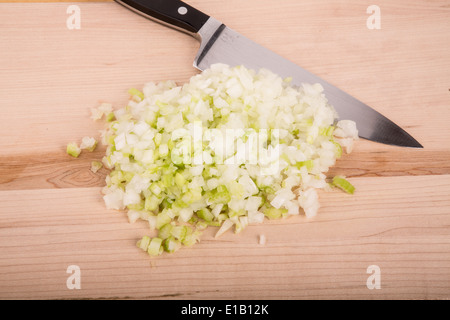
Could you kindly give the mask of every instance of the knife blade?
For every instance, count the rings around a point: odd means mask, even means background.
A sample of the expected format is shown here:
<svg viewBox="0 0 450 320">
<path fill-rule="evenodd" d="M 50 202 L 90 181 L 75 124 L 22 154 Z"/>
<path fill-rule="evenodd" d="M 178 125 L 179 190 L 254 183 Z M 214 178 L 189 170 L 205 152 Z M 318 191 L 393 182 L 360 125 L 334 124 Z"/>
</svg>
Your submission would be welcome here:
<svg viewBox="0 0 450 320">
<path fill-rule="evenodd" d="M 122 5 L 147 18 L 155 20 L 168 26 L 187 33 L 200 40 L 200 47 L 193 64 L 197 68 L 202 71 L 216 63 L 222 63 L 232 66 L 243 65 L 250 69 L 258 70 L 262 68 L 268 69 L 284 78 L 291 77 L 293 85 L 300 85 L 304 83 L 319 83 L 323 86 L 325 95 L 330 103 L 336 110 L 340 119 L 346 119 L 356 121 L 359 137 L 381 143 L 398 146 L 418 148 L 424 148 L 421 144 L 403 129 L 387 118 L 369 106 L 317 76 L 286 59 L 229 28 L 221 22 L 179 0 L 114 0 Z"/>
</svg>

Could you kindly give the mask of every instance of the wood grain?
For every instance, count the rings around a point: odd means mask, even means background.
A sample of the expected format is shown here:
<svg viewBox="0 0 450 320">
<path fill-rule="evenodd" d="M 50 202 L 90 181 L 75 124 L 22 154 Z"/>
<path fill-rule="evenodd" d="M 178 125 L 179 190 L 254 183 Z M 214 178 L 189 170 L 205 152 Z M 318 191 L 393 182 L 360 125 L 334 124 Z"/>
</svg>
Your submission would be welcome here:
<svg viewBox="0 0 450 320">
<path fill-rule="evenodd" d="M 358 189 L 353 197 L 340 192 L 321 193 L 321 210 L 316 218 L 309 220 L 302 216 L 250 227 L 241 235 L 228 234 L 216 241 L 213 237 L 215 229 L 207 230 L 198 246 L 153 260 L 135 247 L 135 241 L 149 230 L 144 223 L 129 224 L 124 214 L 105 210 L 100 193 L 107 171 L 89 172 L 90 162 L 101 158 L 104 149 L 82 154 L 78 160 L 65 155 L 65 145 L 86 136 L 98 136 L 103 124 L 89 120 L 89 109 L 104 100 L 120 107 L 126 103 L 128 87 L 141 87 L 148 81 L 175 80 L 181 84 L 197 73 L 191 63 L 200 44 L 191 37 L 147 20 L 112 2 L 75 2 L 81 9 L 81 30 L 68 30 L 66 24 L 68 3 L 2 3 L 0 13 L 0 109 L 0 298 L 85 299 L 191 299 L 214 298 L 255 299 L 450 299 L 450 133 L 448 122 L 450 111 L 450 7 L 447 0 L 376 1 L 381 10 L 381 30 L 369 30 L 366 26 L 368 4 L 359 1 L 233 0 L 193 0 L 188 2 L 238 31 L 324 78 L 375 108 L 411 133 L 426 148 L 419 150 L 392 147 L 363 140 L 358 141 L 352 154 L 345 155 L 328 174 L 346 174 Z M 82 290 L 67 290 L 67 266 L 79 265 L 82 273 Z M 381 290 L 369 290 L 366 285 L 369 265 L 378 265 L 382 271 Z M 268 239 L 266 246 L 258 245 L 258 237 L 263 233 Z"/>
<path fill-rule="evenodd" d="M 262 225 L 251 226 L 239 235 L 229 233 L 218 239 L 214 239 L 215 228 L 206 231 L 198 245 L 153 260 L 133 245 L 137 239 L 149 232 L 145 223 L 128 224 L 125 214 L 104 210 L 99 188 L 86 188 L 43 190 L 4 191 L 0 193 L 1 208 L 0 213 L 0 298 L 148 298 L 207 299 L 212 298 L 251 299 L 347 299 L 363 299 L 448 298 L 450 282 L 450 196 L 450 175 L 440 176 L 356 178 L 352 180 L 358 190 L 354 197 L 337 192 L 320 194 L 322 204 L 321 213 L 312 220 L 299 216 L 279 221 L 268 221 Z M 73 263 L 81 268 L 81 290 L 67 290 L 66 285 L 66 268 Z M 381 268 L 381 290 L 370 290 L 366 287 L 367 267 L 375 264 Z M 268 240 L 264 246 L 258 244 L 258 237 L 263 233 Z"/>
<path fill-rule="evenodd" d="M 68 156 L 63 148 L 57 152 L 47 154 L 43 157 L 32 158 L 28 155 L 20 155 L 12 157 L 0 157 L 0 190 L 42 189 L 55 188 L 103 187 L 105 183 L 105 178 L 109 171 L 103 168 L 95 174 L 90 171 L 91 161 L 101 161 L 106 149 L 100 145 L 93 153 L 82 153 L 79 158 L 75 159 Z M 349 177 L 406 176 L 435 175 L 450 174 L 450 151 L 434 152 L 411 150 L 401 150 L 369 152 L 360 153 L 356 150 L 350 154 L 345 155 L 337 161 L 327 174 L 330 178 L 340 174 Z"/>
</svg>

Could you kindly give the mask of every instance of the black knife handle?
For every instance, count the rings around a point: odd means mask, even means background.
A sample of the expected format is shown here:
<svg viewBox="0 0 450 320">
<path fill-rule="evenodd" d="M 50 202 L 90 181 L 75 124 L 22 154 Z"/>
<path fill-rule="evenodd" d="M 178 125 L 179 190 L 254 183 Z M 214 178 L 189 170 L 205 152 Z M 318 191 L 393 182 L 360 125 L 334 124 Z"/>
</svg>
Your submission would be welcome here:
<svg viewBox="0 0 450 320">
<path fill-rule="evenodd" d="M 153 18 L 177 28 L 196 34 L 209 18 L 209 16 L 183 2 L 179 0 L 115 0 L 119 3 L 140 14 L 149 18 Z"/>
</svg>

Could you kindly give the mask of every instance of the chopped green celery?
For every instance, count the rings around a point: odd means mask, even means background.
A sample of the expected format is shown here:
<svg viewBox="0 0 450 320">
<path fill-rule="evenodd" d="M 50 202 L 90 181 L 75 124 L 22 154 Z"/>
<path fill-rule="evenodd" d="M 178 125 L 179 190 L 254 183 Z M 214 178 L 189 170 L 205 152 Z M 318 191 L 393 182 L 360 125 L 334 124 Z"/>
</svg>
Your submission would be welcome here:
<svg viewBox="0 0 450 320">
<path fill-rule="evenodd" d="M 165 239 L 164 239 L 162 244 L 165 252 L 172 253 L 176 251 L 181 248 L 181 242 L 175 239 L 174 237 L 170 236 Z"/>
<path fill-rule="evenodd" d="M 186 168 L 187 167 L 183 164 L 182 163 L 178 164 L 174 164 L 174 165 L 177 169 L 180 172 L 184 171 L 188 171 L 189 170 L 183 170 Z M 182 175 L 185 176 L 187 175 Z M 176 186 L 176 181 L 175 184 Z"/>
<path fill-rule="evenodd" d="M 291 163 L 289 157 L 288 158 L 287 154 L 283 153 L 280 157 L 280 159 L 285 160 L 286 163 L 289 164 Z"/>
<path fill-rule="evenodd" d="M 119 122 L 120 121 L 115 120 L 109 123 L 109 129 L 115 132 L 117 132 L 117 126 Z"/>
<path fill-rule="evenodd" d="M 152 256 L 156 256 L 160 255 L 163 251 L 162 243 L 162 239 L 155 237 L 151 239 L 151 240 L 147 250 L 148 254 Z"/>
<path fill-rule="evenodd" d="M 156 217 L 156 229 L 160 229 L 165 225 L 171 222 L 172 220 L 172 219 L 167 212 L 167 210 L 163 210 L 163 211 L 159 213 Z"/>
<path fill-rule="evenodd" d="M 160 204 L 162 201 L 163 200 L 154 195 L 150 195 L 149 197 L 146 197 L 144 205 L 145 210 L 150 211 L 154 211 L 158 209 Z"/>
<path fill-rule="evenodd" d="M 189 247 L 195 244 L 199 240 L 200 232 L 198 231 L 193 231 L 193 229 L 191 228 L 187 228 L 185 236 L 183 240 L 182 241 L 183 245 Z"/>
<path fill-rule="evenodd" d="M 171 232 L 173 227 L 173 225 L 169 223 L 167 223 L 159 229 L 158 233 L 158 237 L 164 240 L 165 239 L 169 238 L 171 236 Z"/>
<path fill-rule="evenodd" d="M 121 179 L 121 182 L 125 182 L 127 183 L 131 181 L 132 178 L 133 180 L 134 173 L 125 171 L 122 171 L 122 174 L 120 175 Z"/>
<path fill-rule="evenodd" d="M 209 193 L 209 201 L 211 201 L 213 203 L 220 204 L 218 203 L 225 204 L 230 203 L 231 197 L 228 191 L 225 186 L 221 185 L 216 188 L 216 189 Z"/>
<path fill-rule="evenodd" d="M 81 148 L 74 142 L 68 144 L 66 150 L 67 154 L 68 154 L 73 157 L 77 158 L 80 154 L 81 152 Z"/>
<path fill-rule="evenodd" d="M 126 182 L 127 183 L 131 181 L 135 174 L 136 173 L 128 172 L 124 171 L 123 175 L 122 176 L 122 182 Z"/>
<path fill-rule="evenodd" d="M 209 105 L 212 106 L 213 106 L 213 101 L 214 103 L 213 97 L 208 95 L 204 95 L 202 98 L 203 101 L 208 101 Z"/>
<path fill-rule="evenodd" d="M 178 143 L 174 149 L 170 148 L 171 152 L 170 153 L 170 158 L 175 165 L 182 165 L 180 164 L 186 165 L 186 164 L 190 165 L 191 163 L 191 157 L 189 153 L 190 152 L 183 150 L 185 149 L 181 143 Z"/>
<path fill-rule="evenodd" d="M 159 166 L 155 164 L 153 164 L 146 166 L 146 167 L 145 171 L 143 175 L 145 176 L 146 175 L 151 175 L 157 173 L 159 169 Z"/>
<path fill-rule="evenodd" d="M 150 243 L 151 238 L 147 236 L 143 236 L 138 242 L 137 240 L 136 246 L 145 251 L 147 251 L 148 247 Z"/>
<path fill-rule="evenodd" d="M 211 172 L 211 167 L 209 166 L 205 166 L 204 170 L 202 171 L 202 175 L 204 179 L 209 179 L 213 177 L 213 174 Z"/>
<path fill-rule="evenodd" d="M 144 94 L 139 90 L 135 88 L 131 88 L 128 90 L 128 94 L 133 97 L 134 96 L 138 96 L 142 101 L 144 98 Z"/>
<path fill-rule="evenodd" d="M 195 187 L 197 188 L 193 188 L 189 191 L 191 198 L 191 202 L 194 202 L 202 199 L 202 187 Z"/>
<path fill-rule="evenodd" d="M 265 206 L 263 209 L 263 212 L 266 217 L 270 219 L 279 219 L 285 215 L 288 211 L 288 210 L 283 208 L 277 209 L 273 207 L 269 207 Z"/>
<path fill-rule="evenodd" d="M 323 136 L 329 137 L 333 137 L 332 136 L 334 132 L 335 128 L 334 126 L 330 126 L 328 127 L 321 127 L 319 130 L 319 134 Z"/>
<path fill-rule="evenodd" d="M 173 205 L 179 208 L 185 208 L 189 207 L 189 203 L 186 202 L 181 199 L 178 199 L 174 201 Z"/>
<path fill-rule="evenodd" d="M 115 143 L 113 141 L 112 144 L 111 142 L 107 148 L 107 154 L 110 155 L 116 151 Z M 111 140 L 112 138 L 114 141 L 115 137 L 116 136 L 111 136 Z"/>
<path fill-rule="evenodd" d="M 154 137 L 154 142 L 156 146 L 159 146 L 161 144 L 162 140 L 162 134 L 160 133 L 156 133 Z M 170 142 L 172 142 L 172 148 L 173 146 L 173 142 L 171 139 L 169 142 L 169 149 L 171 149 L 171 145 Z"/>
<path fill-rule="evenodd" d="M 199 222 L 199 220 L 197 216 L 193 215 L 192 216 L 189 220 L 188 223 L 192 225 L 193 225 Z"/>
<path fill-rule="evenodd" d="M 195 226 L 197 230 L 204 230 L 211 224 L 206 222 L 207 221 L 200 220 L 196 221 L 192 218 L 189 222 L 189 223 L 194 224 L 195 222 Z M 218 221 L 217 224 L 219 224 Z"/>
<path fill-rule="evenodd" d="M 332 141 L 335 147 L 335 152 L 336 158 L 340 158 L 342 155 L 342 148 L 340 144 L 333 140 Z"/>
<path fill-rule="evenodd" d="M 92 161 L 91 164 L 91 170 L 94 174 L 95 173 L 103 167 L 103 163 L 99 161 Z"/>
<path fill-rule="evenodd" d="M 245 215 L 247 213 L 243 210 L 239 210 L 237 211 L 231 210 L 230 209 L 228 215 L 231 219 L 233 217 L 237 217 Z"/>
<path fill-rule="evenodd" d="M 207 226 L 221 227 L 219 226 L 221 226 L 221 222 L 219 221 L 214 221 L 214 220 L 210 222 L 205 221 L 201 220 L 203 221 L 199 221 L 197 224 L 201 223 L 202 223 Z M 202 230 L 202 224 L 200 224 L 200 225 L 198 229 Z"/>
<path fill-rule="evenodd" d="M 202 208 L 196 212 L 197 216 L 202 219 L 206 221 L 206 222 L 210 222 L 213 221 L 214 217 L 214 216 L 208 208 Z"/>
<path fill-rule="evenodd" d="M 263 191 L 264 193 L 269 194 L 274 194 L 275 192 L 274 188 L 270 186 L 261 186 L 259 189 Z"/>
<path fill-rule="evenodd" d="M 259 132 L 260 128 L 261 129 L 259 124 L 256 122 L 252 122 L 251 124 L 250 122 L 249 128 L 254 130 L 258 132 Z"/>
<path fill-rule="evenodd" d="M 228 219 L 229 219 L 229 218 L 228 214 L 224 213 L 222 213 L 218 215 L 217 220 L 220 222 L 224 221 Z"/>
<path fill-rule="evenodd" d="M 161 116 L 165 116 L 172 115 L 176 112 L 176 109 L 172 106 L 170 104 L 166 103 L 159 102 L 159 105 L 157 101 L 158 108 L 159 106 L 159 111 L 161 115 Z"/>
<path fill-rule="evenodd" d="M 169 152 L 169 149 L 167 144 L 160 144 L 159 148 L 157 149 L 158 151 L 159 157 L 167 157 Z"/>
<path fill-rule="evenodd" d="M 110 112 L 110 113 L 106 115 L 106 120 L 107 122 L 111 122 L 115 120 L 115 114 L 112 112 Z"/>
<path fill-rule="evenodd" d="M 118 184 L 121 182 L 121 176 L 119 176 L 123 173 L 122 172 L 117 170 L 112 170 L 110 173 L 111 182 L 117 185 Z"/>
<path fill-rule="evenodd" d="M 151 184 L 149 188 L 152 193 L 158 196 L 159 195 L 160 195 L 162 191 L 161 187 L 158 185 L 159 184 L 155 182 Z"/>
<path fill-rule="evenodd" d="M 145 206 L 144 201 L 139 202 L 141 203 L 135 204 L 131 204 L 127 205 L 127 208 L 130 210 L 140 211 L 144 210 Z"/>
<path fill-rule="evenodd" d="M 168 104 L 160 101 L 158 99 L 155 103 L 159 108 L 163 108 L 167 106 L 168 106 Z"/>
<path fill-rule="evenodd" d="M 161 203 L 160 205 L 161 205 L 163 209 L 165 208 L 169 209 L 173 207 L 172 206 L 175 200 L 167 197 L 165 197 Z"/>
<path fill-rule="evenodd" d="M 228 186 L 229 186 L 229 191 L 232 196 L 236 198 L 241 199 L 244 195 L 245 190 L 243 186 L 236 181 L 232 181 Z"/>
<path fill-rule="evenodd" d="M 244 226 L 240 221 L 236 221 L 235 226 L 235 228 L 234 233 L 237 234 L 241 232 L 244 228 Z"/>
<path fill-rule="evenodd" d="M 314 161 L 310 159 L 311 160 L 301 161 L 296 163 L 295 166 L 299 169 L 304 166 L 305 166 L 308 171 L 311 171 L 313 169 L 314 165 Z"/>
<path fill-rule="evenodd" d="M 163 176 L 161 178 L 162 184 L 163 182 L 164 187 L 168 188 L 172 186 L 173 186 L 174 182 L 174 177 L 172 173 L 166 173 L 168 174 L 163 174 Z"/>
<path fill-rule="evenodd" d="M 181 188 L 186 184 L 186 180 L 183 175 L 178 172 L 175 175 L 175 184 L 180 188 Z"/>
<path fill-rule="evenodd" d="M 341 176 L 335 176 L 332 181 L 332 184 L 337 187 L 346 192 L 350 194 L 354 194 L 355 188 L 350 182 L 345 179 L 345 177 Z"/>
<path fill-rule="evenodd" d="M 181 241 L 183 241 L 186 235 L 188 228 L 185 226 L 173 226 L 173 227 L 171 230 L 171 235 L 175 238 Z"/>
<path fill-rule="evenodd" d="M 306 118 L 308 119 L 304 119 L 298 124 L 301 125 L 303 127 L 309 127 L 313 125 L 314 121 L 314 119 L 312 118 Z"/>
</svg>

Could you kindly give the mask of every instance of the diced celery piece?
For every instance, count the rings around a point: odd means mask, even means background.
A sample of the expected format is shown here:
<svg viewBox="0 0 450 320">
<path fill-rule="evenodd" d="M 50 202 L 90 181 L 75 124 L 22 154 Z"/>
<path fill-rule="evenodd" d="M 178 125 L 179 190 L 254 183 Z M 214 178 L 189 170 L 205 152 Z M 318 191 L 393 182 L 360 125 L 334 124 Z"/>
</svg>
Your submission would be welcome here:
<svg viewBox="0 0 450 320">
<path fill-rule="evenodd" d="M 73 142 L 68 144 L 66 150 L 67 154 L 68 154 L 73 157 L 77 158 L 80 154 L 81 153 L 81 149 L 78 145 L 77 143 Z"/>
<path fill-rule="evenodd" d="M 163 241 L 163 247 L 166 252 L 171 253 L 172 253 L 178 250 L 181 246 L 181 242 L 177 240 L 173 237 L 170 236 L 164 240 Z"/>
<path fill-rule="evenodd" d="M 202 219 L 206 221 L 207 222 L 211 222 L 214 218 L 214 216 L 209 209 L 205 208 L 202 208 L 196 212 L 197 216 Z"/>
<path fill-rule="evenodd" d="M 156 217 L 156 229 L 158 229 L 158 230 L 164 226 L 172 221 L 172 219 L 167 213 L 167 211 L 164 211 L 163 209 L 163 211 L 159 213 Z"/>
<path fill-rule="evenodd" d="M 155 237 L 151 239 L 151 240 L 147 250 L 148 254 L 152 256 L 156 256 L 160 255 L 163 251 L 162 243 L 162 239 Z"/>
<path fill-rule="evenodd" d="M 351 183 L 342 176 L 335 176 L 332 181 L 332 184 L 337 187 L 349 194 L 354 194 L 355 188 Z"/>
<path fill-rule="evenodd" d="M 170 223 L 168 223 L 166 224 L 160 228 L 159 229 L 158 233 L 158 237 L 164 240 L 171 236 L 171 232 L 173 227 Z"/>
<path fill-rule="evenodd" d="M 265 207 L 263 210 L 264 215 L 268 218 L 271 219 L 279 219 L 284 216 L 287 212 L 289 210 L 282 208 L 278 209 L 273 207 Z"/>
<path fill-rule="evenodd" d="M 183 226 L 173 226 L 172 230 L 171 231 L 171 235 L 176 239 L 183 241 L 186 235 L 188 228 L 189 227 Z"/>
<path fill-rule="evenodd" d="M 150 237 L 146 236 L 144 236 L 137 242 L 136 246 L 145 251 L 147 251 L 150 243 Z"/>
<path fill-rule="evenodd" d="M 136 96 L 140 98 L 142 101 L 144 98 L 144 94 L 139 90 L 135 88 L 131 88 L 128 90 L 128 94 L 131 96 Z"/>
</svg>

